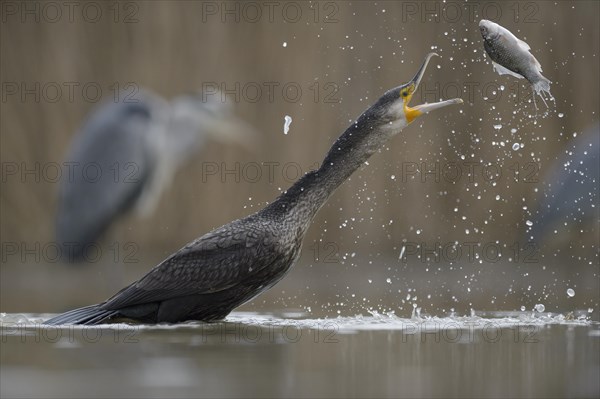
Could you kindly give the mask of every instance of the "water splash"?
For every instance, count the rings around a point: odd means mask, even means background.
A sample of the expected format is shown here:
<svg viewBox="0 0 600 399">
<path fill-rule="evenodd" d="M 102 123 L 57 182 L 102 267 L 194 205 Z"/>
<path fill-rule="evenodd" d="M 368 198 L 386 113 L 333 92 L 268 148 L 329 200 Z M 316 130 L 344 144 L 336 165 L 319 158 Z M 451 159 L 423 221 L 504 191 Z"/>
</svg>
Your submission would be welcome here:
<svg viewBox="0 0 600 399">
<path fill-rule="evenodd" d="M 292 327 L 300 329 L 321 329 L 327 326 L 339 331 L 348 332 L 368 330 L 404 330 L 417 328 L 423 331 L 430 331 L 442 328 L 451 330 L 470 329 L 508 328 L 520 325 L 530 325 L 537 326 L 556 325 L 591 326 L 600 324 L 590 320 L 590 310 L 568 312 L 567 314 L 533 311 L 480 311 L 472 310 L 469 316 L 452 315 L 447 317 L 428 316 L 422 314 L 421 309 L 414 304 L 411 318 L 401 318 L 393 312 L 380 313 L 375 310 L 369 310 L 370 316 L 358 315 L 346 317 L 342 316 L 331 318 L 301 318 L 307 314 L 300 312 L 275 314 L 248 312 L 232 312 L 222 323 L 233 323 L 257 327 Z M 154 325 L 118 323 L 89 326 L 66 326 L 62 327 L 77 330 L 81 329 L 132 330 L 177 330 L 200 329 L 221 324 L 191 321 L 176 324 L 163 323 Z M 48 314 L 35 315 L 29 314 L 0 314 L 0 335 L 12 335 L 15 327 L 32 328 L 39 329 L 45 327 L 40 323 L 56 315 Z M 59 326 L 46 326 L 51 329 L 62 328 Z"/>
<path fill-rule="evenodd" d="M 284 134 L 286 134 L 287 135 L 289 131 L 289 128 L 292 122 L 292 118 L 290 116 L 286 115 L 285 114 L 284 121 Z"/>
</svg>

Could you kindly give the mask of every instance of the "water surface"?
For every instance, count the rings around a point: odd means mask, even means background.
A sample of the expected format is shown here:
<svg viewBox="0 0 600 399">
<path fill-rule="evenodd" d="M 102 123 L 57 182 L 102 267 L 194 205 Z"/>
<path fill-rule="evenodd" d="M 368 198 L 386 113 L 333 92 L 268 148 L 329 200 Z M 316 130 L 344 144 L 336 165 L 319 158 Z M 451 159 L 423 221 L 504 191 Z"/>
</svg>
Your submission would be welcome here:
<svg viewBox="0 0 600 399">
<path fill-rule="evenodd" d="M 9 314 L 2 315 L 1 397 L 369 397 L 597 397 L 600 393 L 598 376 L 600 372 L 600 324 L 588 320 L 584 312 L 575 312 L 565 315 L 525 312 L 476 312 L 471 316 L 399 318 L 391 314 L 319 319 L 313 319 L 302 313 L 263 314 L 246 312 L 234 312 L 222 323 L 187 323 L 155 326 L 145 325 L 113 324 L 96 327 L 46 327 L 38 324 L 51 315 Z"/>
</svg>

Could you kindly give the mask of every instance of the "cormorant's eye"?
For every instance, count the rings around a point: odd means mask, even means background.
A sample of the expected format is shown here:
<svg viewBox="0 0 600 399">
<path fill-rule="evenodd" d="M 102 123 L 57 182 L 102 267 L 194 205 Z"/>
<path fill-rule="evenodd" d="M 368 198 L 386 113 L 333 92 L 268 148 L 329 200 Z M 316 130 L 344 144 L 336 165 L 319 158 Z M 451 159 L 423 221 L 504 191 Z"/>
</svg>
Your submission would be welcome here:
<svg viewBox="0 0 600 399">
<path fill-rule="evenodd" d="M 402 95 L 403 97 L 407 97 L 408 96 L 408 92 L 404 91 L 403 90 Z"/>
</svg>

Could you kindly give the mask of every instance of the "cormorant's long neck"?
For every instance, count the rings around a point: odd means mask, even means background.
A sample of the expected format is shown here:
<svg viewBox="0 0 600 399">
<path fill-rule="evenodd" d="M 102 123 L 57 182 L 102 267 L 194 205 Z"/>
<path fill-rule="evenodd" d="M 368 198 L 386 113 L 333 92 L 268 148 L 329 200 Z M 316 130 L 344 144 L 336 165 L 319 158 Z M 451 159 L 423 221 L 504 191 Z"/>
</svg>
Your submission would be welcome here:
<svg viewBox="0 0 600 399">
<path fill-rule="evenodd" d="M 336 141 L 329 151 L 322 164 L 318 170 L 307 173 L 264 210 L 269 213 L 274 213 L 283 217 L 291 217 L 305 230 L 308 226 L 318 211 L 337 188 L 341 184 L 355 171 L 391 136 L 391 132 L 381 131 L 374 132 L 375 127 L 371 118 L 363 114 L 360 118 L 347 129 Z"/>
</svg>

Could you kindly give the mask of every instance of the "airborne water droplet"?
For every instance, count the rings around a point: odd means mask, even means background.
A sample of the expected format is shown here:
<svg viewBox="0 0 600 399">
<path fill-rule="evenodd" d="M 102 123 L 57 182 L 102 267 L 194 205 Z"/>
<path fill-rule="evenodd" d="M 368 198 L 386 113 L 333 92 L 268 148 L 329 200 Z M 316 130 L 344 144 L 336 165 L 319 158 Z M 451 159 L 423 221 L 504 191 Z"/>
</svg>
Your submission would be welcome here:
<svg viewBox="0 0 600 399">
<path fill-rule="evenodd" d="M 545 306 L 542 304 L 536 304 L 534 308 L 534 310 L 541 313 L 545 311 Z"/>
<path fill-rule="evenodd" d="M 520 149 L 520 145 L 519 143 L 515 143 L 512 145 L 512 149 L 515 151 L 519 150 Z"/>
<path fill-rule="evenodd" d="M 284 134 L 288 135 L 290 124 L 292 123 L 292 119 L 290 116 L 286 115 L 285 114 L 284 121 Z"/>
<path fill-rule="evenodd" d="M 568 290 L 567 288 L 567 295 L 570 297 L 574 297 L 575 295 L 575 291 L 573 289 L 569 288 Z"/>
</svg>

